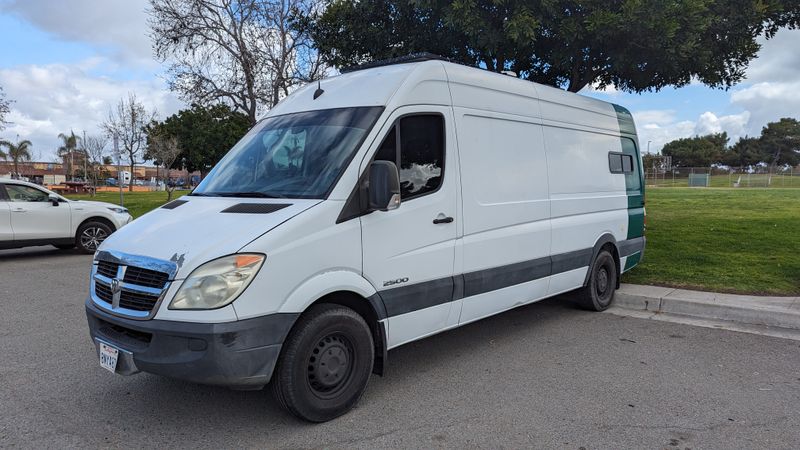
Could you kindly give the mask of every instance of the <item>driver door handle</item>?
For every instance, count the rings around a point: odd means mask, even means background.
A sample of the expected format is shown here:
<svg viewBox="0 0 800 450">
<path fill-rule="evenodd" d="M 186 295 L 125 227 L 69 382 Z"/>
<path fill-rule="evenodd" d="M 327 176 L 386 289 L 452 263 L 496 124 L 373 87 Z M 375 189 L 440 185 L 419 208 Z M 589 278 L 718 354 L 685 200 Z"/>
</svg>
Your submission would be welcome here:
<svg viewBox="0 0 800 450">
<path fill-rule="evenodd" d="M 22 213 L 26 212 L 26 210 L 22 208 L 14 208 L 16 209 L 12 209 L 12 212 Z"/>
<path fill-rule="evenodd" d="M 433 224 L 442 224 L 451 223 L 454 221 L 453 217 L 438 217 L 437 218 L 433 220 Z"/>
</svg>

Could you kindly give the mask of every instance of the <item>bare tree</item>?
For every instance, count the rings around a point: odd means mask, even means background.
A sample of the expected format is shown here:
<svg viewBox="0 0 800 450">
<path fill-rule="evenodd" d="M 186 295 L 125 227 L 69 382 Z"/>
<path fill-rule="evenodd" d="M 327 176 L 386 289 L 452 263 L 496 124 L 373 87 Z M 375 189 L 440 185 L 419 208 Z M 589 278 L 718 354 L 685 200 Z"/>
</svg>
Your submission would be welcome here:
<svg viewBox="0 0 800 450">
<path fill-rule="evenodd" d="M 89 172 L 91 175 L 92 181 L 95 188 L 97 187 L 99 177 L 103 161 L 108 140 L 106 137 L 102 136 L 88 135 L 83 141 L 83 146 L 88 160 Z M 92 189 L 92 196 L 95 196 L 95 189 Z"/>
<path fill-rule="evenodd" d="M 10 107 L 11 101 L 7 99 L 3 92 L 3 88 L 0 86 L 0 131 L 2 131 L 9 122 L 7 122 L 7 116 L 10 112 Z"/>
<path fill-rule="evenodd" d="M 120 158 L 124 156 L 128 160 L 131 174 L 131 182 L 129 186 L 129 191 L 133 191 L 134 169 L 145 145 L 146 137 L 145 126 L 155 118 L 155 112 L 149 112 L 137 99 L 135 93 L 129 93 L 127 100 L 123 98 L 119 102 L 115 110 L 111 110 L 107 119 L 102 125 L 105 135 L 112 139 L 116 138 L 120 148 Z"/>
<path fill-rule="evenodd" d="M 176 138 L 159 134 L 149 134 L 147 142 L 147 157 L 155 162 L 159 166 L 163 167 L 165 174 L 163 179 L 168 197 L 167 201 L 171 200 L 175 187 L 170 185 L 170 177 L 169 173 L 181 152 Z"/>
<path fill-rule="evenodd" d="M 325 71 L 321 60 L 312 44 L 304 18 L 316 13 L 321 0 L 150 0 L 149 23 L 156 57 L 163 62 L 169 62 L 170 88 L 188 102 L 207 106 L 222 101 L 248 116 L 253 125 L 260 110 L 272 108 L 296 86 L 321 77 Z"/>
</svg>

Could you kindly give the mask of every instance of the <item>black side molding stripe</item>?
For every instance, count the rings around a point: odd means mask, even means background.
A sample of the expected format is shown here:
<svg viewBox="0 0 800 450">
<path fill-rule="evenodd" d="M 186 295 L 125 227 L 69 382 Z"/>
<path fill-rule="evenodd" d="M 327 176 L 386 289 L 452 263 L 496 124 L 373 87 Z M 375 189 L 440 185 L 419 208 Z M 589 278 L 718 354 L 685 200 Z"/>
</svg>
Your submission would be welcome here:
<svg viewBox="0 0 800 450">
<path fill-rule="evenodd" d="M 494 268 L 471 272 L 464 275 L 465 281 L 464 296 L 468 297 L 539 279 L 549 276 L 551 272 L 551 265 L 550 256 Z"/>
<path fill-rule="evenodd" d="M 411 285 L 380 291 L 380 295 L 384 303 L 388 317 L 391 317 L 453 301 L 454 285 L 453 277 L 447 277 Z"/>
<path fill-rule="evenodd" d="M 618 246 L 620 257 L 629 256 L 643 250 L 645 241 L 644 237 L 638 237 L 619 242 Z"/>
<path fill-rule="evenodd" d="M 377 308 L 380 319 L 396 316 L 477 295 L 589 266 L 592 262 L 594 251 L 593 247 L 569 252 L 443 278 L 379 291 L 369 298 L 374 307 L 377 302 L 376 295 L 382 300 L 383 308 Z M 643 250 L 645 239 L 640 237 L 616 243 L 621 258 Z"/>
</svg>

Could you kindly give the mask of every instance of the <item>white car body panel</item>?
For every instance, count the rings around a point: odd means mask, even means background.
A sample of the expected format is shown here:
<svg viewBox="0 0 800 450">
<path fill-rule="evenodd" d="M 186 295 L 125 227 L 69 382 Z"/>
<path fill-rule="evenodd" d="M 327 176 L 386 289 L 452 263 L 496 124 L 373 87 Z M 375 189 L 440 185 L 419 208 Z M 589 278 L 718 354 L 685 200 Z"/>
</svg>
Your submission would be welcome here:
<svg viewBox="0 0 800 450">
<path fill-rule="evenodd" d="M 111 223 L 114 229 L 118 230 L 132 221 L 131 214 L 114 212 L 111 208 L 119 209 L 118 205 L 103 202 L 70 200 L 41 186 L 20 180 L 0 179 L 0 184 L 9 185 L 19 185 L 38 190 L 59 199 L 59 205 L 55 206 L 49 202 L 20 202 L 0 199 L 0 246 L 11 246 L 16 240 L 28 245 L 42 245 L 52 241 L 74 239 L 80 226 L 89 219 L 103 219 Z M 4 210 L 10 214 L 6 220 Z"/>
</svg>

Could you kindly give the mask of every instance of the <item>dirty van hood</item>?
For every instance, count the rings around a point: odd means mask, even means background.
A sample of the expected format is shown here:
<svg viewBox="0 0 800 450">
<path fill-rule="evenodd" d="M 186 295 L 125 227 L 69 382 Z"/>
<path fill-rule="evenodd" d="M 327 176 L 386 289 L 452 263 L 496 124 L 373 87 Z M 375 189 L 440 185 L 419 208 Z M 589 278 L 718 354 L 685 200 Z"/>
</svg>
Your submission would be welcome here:
<svg viewBox="0 0 800 450">
<path fill-rule="evenodd" d="M 210 260 L 234 253 L 256 238 L 318 203 L 322 200 L 292 199 L 264 199 L 217 197 L 193 197 L 182 198 L 164 207 L 158 208 L 144 215 L 112 234 L 98 250 L 150 257 L 166 261 L 177 260 L 179 266 L 176 278 L 185 278 L 193 269 Z M 176 204 L 175 208 L 167 209 Z"/>
</svg>

